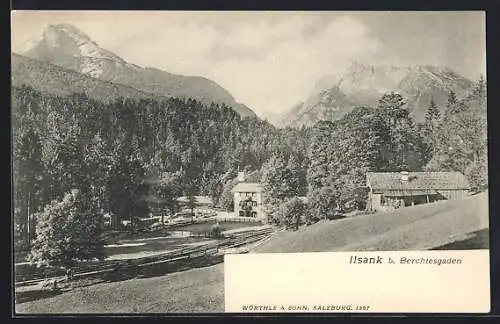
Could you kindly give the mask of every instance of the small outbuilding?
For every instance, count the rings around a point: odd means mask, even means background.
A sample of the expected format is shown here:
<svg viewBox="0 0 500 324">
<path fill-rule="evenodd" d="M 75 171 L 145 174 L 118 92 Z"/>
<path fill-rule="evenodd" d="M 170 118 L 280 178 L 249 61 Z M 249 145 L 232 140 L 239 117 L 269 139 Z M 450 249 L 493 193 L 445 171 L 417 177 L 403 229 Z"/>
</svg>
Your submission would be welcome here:
<svg viewBox="0 0 500 324">
<path fill-rule="evenodd" d="M 368 194 L 367 209 L 373 211 L 380 211 L 391 210 L 402 207 L 432 202 L 440 200 L 454 200 L 463 198 L 468 195 L 470 188 L 467 180 L 463 174 L 459 172 L 403 172 L 368 172 L 366 175 L 366 184 L 368 188 Z"/>
</svg>

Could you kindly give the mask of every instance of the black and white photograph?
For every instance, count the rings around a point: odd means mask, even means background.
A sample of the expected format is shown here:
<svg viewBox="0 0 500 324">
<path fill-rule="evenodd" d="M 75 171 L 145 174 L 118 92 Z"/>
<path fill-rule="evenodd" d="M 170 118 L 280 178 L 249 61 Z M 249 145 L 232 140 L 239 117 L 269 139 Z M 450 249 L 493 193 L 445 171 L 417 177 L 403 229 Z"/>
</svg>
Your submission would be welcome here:
<svg viewBox="0 0 500 324">
<path fill-rule="evenodd" d="M 229 255 L 274 254 L 313 252 L 462 251 L 489 250 L 488 144 L 485 12 L 478 11 L 31 11 L 11 11 L 11 96 L 13 276 L 14 314 L 129 314 L 224 313 L 224 259 Z"/>
</svg>

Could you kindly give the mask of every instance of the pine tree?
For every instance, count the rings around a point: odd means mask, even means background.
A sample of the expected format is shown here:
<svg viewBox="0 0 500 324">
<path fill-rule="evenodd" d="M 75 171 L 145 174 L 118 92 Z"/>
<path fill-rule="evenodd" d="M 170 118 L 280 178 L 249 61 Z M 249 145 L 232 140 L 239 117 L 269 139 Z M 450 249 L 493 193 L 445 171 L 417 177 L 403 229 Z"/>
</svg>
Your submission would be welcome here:
<svg viewBox="0 0 500 324">
<path fill-rule="evenodd" d="M 263 183 L 263 202 L 266 213 L 271 222 L 279 223 L 279 207 L 287 197 L 289 197 L 291 190 L 288 184 L 288 179 L 289 175 L 286 169 L 286 163 L 285 159 L 281 153 L 276 153 L 271 156 L 268 162 L 265 163 L 262 168 L 262 178 L 261 182 Z"/>
<path fill-rule="evenodd" d="M 280 225 L 285 225 L 287 229 L 292 229 L 297 230 L 300 225 L 302 219 L 306 212 L 305 204 L 297 197 L 292 198 L 288 198 L 284 201 L 280 207 Z"/>
<path fill-rule="evenodd" d="M 319 122 L 314 128 L 310 147 L 308 151 L 308 155 L 309 167 L 307 171 L 307 180 L 309 188 L 308 189 L 309 192 L 313 191 L 326 185 L 325 180 L 328 176 L 329 171 L 328 166 L 330 161 L 329 156 L 330 151 L 328 147 L 330 143 L 331 135 L 333 128 L 333 124 L 330 122 Z"/>
<path fill-rule="evenodd" d="M 456 112 L 458 105 L 458 100 L 454 91 L 452 90 L 450 90 L 446 106 L 446 116 L 454 114 Z"/>
<path fill-rule="evenodd" d="M 321 219 L 326 219 L 332 216 L 334 212 L 336 206 L 338 202 L 337 197 L 341 196 L 336 188 L 329 186 L 325 186 L 310 192 L 308 196 L 309 213 L 311 218 L 313 222 L 317 221 Z"/>
<path fill-rule="evenodd" d="M 388 163 L 387 168 L 396 171 L 419 168 L 415 161 L 420 160 L 418 151 L 419 143 L 415 125 L 406 106 L 406 100 L 398 93 L 391 92 L 383 95 L 379 102 L 379 112 L 385 120 L 389 135 L 389 139 L 386 152 L 388 156 Z"/>
<path fill-rule="evenodd" d="M 186 198 L 187 198 L 186 204 L 186 208 L 188 208 L 191 212 L 192 215 L 194 215 L 194 210 L 196 206 L 197 199 L 194 194 L 194 192 L 191 188 L 191 190 L 188 190 Z"/>
<path fill-rule="evenodd" d="M 298 196 L 302 193 L 305 181 L 301 166 L 297 157 L 293 153 L 289 159 L 286 168 L 289 172 L 289 176 L 286 180 L 288 181 L 290 189 L 289 196 Z"/>
<path fill-rule="evenodd" d="M 37 109 L 34 103 L 29 101 L 23 103 L 26 110 L 15 115 L 13 131 L 14 143 L 13 169 L 14 173 L 14 208 L 16 211 L 14 221 L 19 231 L 18 235 L 24 236 L 25 243 L 29 244 L 35 233 L 34 229 L 35 223 L 33 217 L 39 206 L 44 203 L 47 199 L 48 194 L 46 188 L 47 177 L 44 171 L 41 160 L 42 156 L 41 147 L 41 142 L 36 123 L 38 116 Z"/>
<path fill-rule="evenodd" d="M 425 121 L 423 126 L 424 138 L 429 148 L 428 153 L 430 157 L 434 156 L 438 152 L 439 139 L 439 135 L 441 131 L 441 114 L 438 108 L 433 99 L 432 101 L 431 99 L 430 104 L 425 116 Z"/>
<path fill-rule="evenodd" d="M 478 178 L 479 170 L 487 170 L 484 166 L 487 159 L 487 125 L 485 103 L 486 103 L 485 82 L 483 78 L 479 78 L 475 88 L 465 98 L 458 100 L 453 92 L 450 92 L 445 115 L 443 119 L 437 147 L 438 150 L 429 163 L 426 168 L 429 170 L 450 171 L 458 171 L 463 173 L 470 178 Z M 483 171 L 483 178 L 488 178 Z M 482 179 L 480 182 L 486 182 Z"/>
<path fill-rule="evenodd" d="M 398 93 L 392 92 L 384 94 L 379 100 L 378 105 L 379 109 L 386 118 L 386 122 L 391 129 L 395 127 L 400 119 L 408 118 L 409 112 L 406 107 L 406 100 Z"/>
</svg>

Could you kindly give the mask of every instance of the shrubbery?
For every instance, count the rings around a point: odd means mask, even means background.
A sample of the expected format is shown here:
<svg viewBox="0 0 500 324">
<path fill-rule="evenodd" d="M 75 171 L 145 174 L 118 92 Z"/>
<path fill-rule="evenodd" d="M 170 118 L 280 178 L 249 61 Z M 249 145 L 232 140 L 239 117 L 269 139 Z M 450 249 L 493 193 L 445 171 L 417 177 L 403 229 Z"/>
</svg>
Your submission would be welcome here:
<svg viewBox="0 0 500 324">
<path fill-rule="evenodd" d="M 222 231 L 219 223 L 216 223 L 212 225 L 210 231 L 210 235 L 215 238 L 219 238 L 222 237 Z"/>
<path fill-rule="evenodd" d="M 84 195 L 75 192 L 72 194 L 66 194 L 62 201 L 53 201 L 45 207 L 43 211 L 37 215 L 36 237 L 33 243 L 28 259 L 33 264 L 40 266 L 61 266 L 68 268 L 74 265 L 77 261 L 81 260 L 104 259 L 103 245 L 101 238 L 101 231 L 102 217 L 98 214 L 92 212 L 93 210 L 90 205 L 85 202 L 86 200 Z"/>
<path fill-rule="evenodd" d="M 306 213 L 306 207 L 302 201 L 297 197 L 292 198 L 288 199 L 280 206 L 280 213 L 282 225 L 285 225 L 287 229 L 296 229 L 300 226 L 303 215 Z"/>
</svg>

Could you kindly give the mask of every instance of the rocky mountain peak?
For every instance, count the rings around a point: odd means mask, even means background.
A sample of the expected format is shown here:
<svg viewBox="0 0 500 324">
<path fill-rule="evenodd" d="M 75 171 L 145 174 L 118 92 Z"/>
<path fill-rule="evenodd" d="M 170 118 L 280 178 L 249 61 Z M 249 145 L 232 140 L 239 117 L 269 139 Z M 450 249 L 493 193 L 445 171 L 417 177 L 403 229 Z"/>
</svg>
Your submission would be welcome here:
<svg viewBox="0 0 500 324">
<path fill-rule="evenodd" d="M 44 60 L 51 60 L 54 56 L 61 57 L 86 57 L 112 60 L 120 62 L 124 62 L 124 60 L 109 51 L 102 48 L 86 34 L 73 25 L 64 23 L 62 24 L 48 24 L 41 34 L 29 40 L 23 47 L 20 54 L 37 59 Z"/>
<path fill-rule="evenodd" d="M 101 47 L 86 34 L 73 25 L 67 24 L 53 24 L 46 27 L 42 33 L 28 42 L 19 54 L 38 61 L 62 67 L 100 80 L 130 87 L 140 91 L 164 97 L 189 98 L 195 99 L 207 105 L 214 103 L 219 104 L 224 104 L 230 107 L 243 117 L 256 117 L 255 113 L 249 108 L 243 104 L 236 102 L 233 96 L 225 89 L 213 81 L 202 77 L 178 75 L 157 69 L 139 66 L 125 61 L 113 53 Z"/>
<path fill-rule="evenodd" d="M 376 65 L 368 64 L 357 61 L 353 61 L 339 76 L 328 75 L 320 79 L 315 85 L 314 90 L 305 102 L 293 108 L 289 113 L 284 115 L 282 124 L 287 125 L 311 124 L 319 120 L 332 120 L 340 118 L 357 106 L 375 107 L 379 98 L 385 93 L 394 91 L 399 93 L 408 100 L 408 108 L 416 121 L 420 121 L 424 118 L 427 107 L 432 99 L 442 110 L 446 105 L 448 94 L 452 89 L 458 96 L 464 96 L 474 83 L 446 66 L 420 65 L 410 66 Z"/>
</svg>

